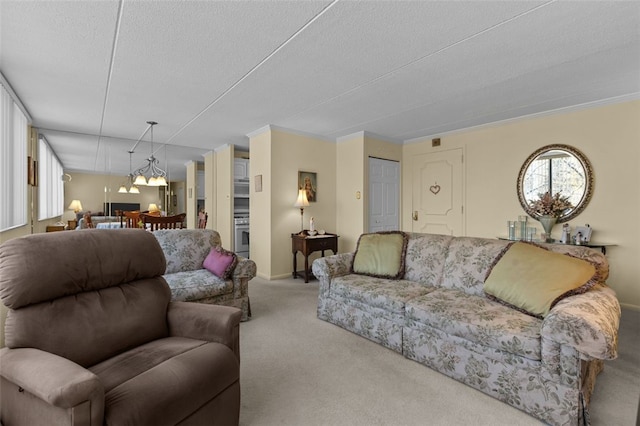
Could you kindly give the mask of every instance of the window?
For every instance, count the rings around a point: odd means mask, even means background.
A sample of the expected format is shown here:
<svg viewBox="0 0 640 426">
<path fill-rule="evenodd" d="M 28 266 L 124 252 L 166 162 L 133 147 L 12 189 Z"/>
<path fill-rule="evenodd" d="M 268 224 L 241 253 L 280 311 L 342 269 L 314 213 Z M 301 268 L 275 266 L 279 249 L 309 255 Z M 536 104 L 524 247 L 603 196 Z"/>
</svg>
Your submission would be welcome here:
<svg viewBox="0 0 640 426">
<path fill-rule="evenodd" d="M 0 231 L 27 225 L 27 143 L 28 121 L 26 116 L 19 107 L 14 100 L 2 79 L 0 83 Z"/>
<path fill-rule="evenodd" d="M 38 219 L 43 220 L 58 216 L 62 216 L 64 199 L 62 175 L 63 175 L 63 167 L 53 151 L 49 146 L 44 136 L 40 135 L 38 147 L 38 181 L 39 203 L 39 210 Z"/>
<path fill-rule="evenodd" d="M 526 199 L 529 200 L 537 199 L 543 193 L 548 192 L 552 195 L 559 193 L 568 197 L 570 202 L 575 206 L 579 204 L 583 198 L 585 193 L 587 179 L 585 174 L 585 170 L 578 158 L 561 150 L 551 150 L 533 160 L 526 172 L 524 190 Z"/>
</svg>

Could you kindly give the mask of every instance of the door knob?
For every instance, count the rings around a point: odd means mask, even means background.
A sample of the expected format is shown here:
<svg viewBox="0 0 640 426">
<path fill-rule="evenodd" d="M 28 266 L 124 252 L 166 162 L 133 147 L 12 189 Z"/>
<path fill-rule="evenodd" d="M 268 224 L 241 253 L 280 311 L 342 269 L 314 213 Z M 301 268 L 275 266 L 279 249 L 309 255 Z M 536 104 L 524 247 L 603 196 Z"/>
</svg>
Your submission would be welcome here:
<svg viewBox="0 0 640 426">
<path fill-rule="evenodd" d="M 414 221 L 418 221 L 418 211 L 414 211 L 413 213 L 413 217 L 412 215 Z"/>
</svg>

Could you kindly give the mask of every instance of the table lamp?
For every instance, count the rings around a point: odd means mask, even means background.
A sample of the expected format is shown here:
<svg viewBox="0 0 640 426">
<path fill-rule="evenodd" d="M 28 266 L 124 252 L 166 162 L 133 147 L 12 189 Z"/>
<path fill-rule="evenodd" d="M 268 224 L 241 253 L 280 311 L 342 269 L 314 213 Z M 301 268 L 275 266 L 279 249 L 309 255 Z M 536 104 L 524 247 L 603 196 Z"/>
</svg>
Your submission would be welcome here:
<svg viewBox="0 0 640 426">
<path fill-rule="evenodd" d="M 75 199 L 74 198 L 68 207 L 69 210 L 73 210 L 76 214 L 81 211 L 82 211 L 82 206 L 80 201 Z"/>
<path fill-rule="evenodd" d="M 298 197 L 294 205 L 295 207 L 299 207 L 300 208 L 301 216 L 301 234 L 304 230 L 304 223 L 303 219 L 304 207 L 310 206 L 306 196 L 306 191 L 303 189 L 299 189 L 298 196 Z"/>
<path fill-rule="evenodd" d="M 156 203 L 150 203 L 148 207 L 148 209 L 149 213 L 155 215 L 159 215 L 160 211 L 160 210 Z"/>
</svg>

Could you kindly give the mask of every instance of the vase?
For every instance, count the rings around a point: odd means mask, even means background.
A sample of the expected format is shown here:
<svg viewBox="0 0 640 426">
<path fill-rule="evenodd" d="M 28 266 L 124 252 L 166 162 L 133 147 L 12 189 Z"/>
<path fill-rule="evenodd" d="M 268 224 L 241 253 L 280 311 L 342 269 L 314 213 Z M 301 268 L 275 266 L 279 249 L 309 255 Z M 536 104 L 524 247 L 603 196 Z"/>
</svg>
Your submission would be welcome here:
<svg viewBox="0 0 640 426">
<path fill-rule="evenodd" d="M 546 236 L 546 242 L 553 242 L 553 239 L 551 237 L 551 233 L 553 228 L 556 223 L 557 219 L 557 217 L 549 215 L 543 215 L 538 218 L 538 220 L 541 224 L 545 232 Z"/>
</svg>

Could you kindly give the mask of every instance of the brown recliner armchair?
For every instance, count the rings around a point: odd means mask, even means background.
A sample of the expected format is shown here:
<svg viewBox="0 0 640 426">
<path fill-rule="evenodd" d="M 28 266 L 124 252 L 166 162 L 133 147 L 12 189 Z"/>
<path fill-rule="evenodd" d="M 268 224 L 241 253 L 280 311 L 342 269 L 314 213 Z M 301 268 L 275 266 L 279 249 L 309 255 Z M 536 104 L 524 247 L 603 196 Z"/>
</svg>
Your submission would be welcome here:
<svg viewBox="0 0 640 426">
<path fill-rule="evenodd" d="M 151 233 L 133 229 L 121 229 L 37 234 L 10 240 L 0 245 L 0 297 L 9 310 L 5 327 L 6 347 L 0 350 L 0 419 L 3 425 L 166 425 L 238 424 L 240 403 L 239 366 L 239 325 L 241 313 L 237 308 L 196 303 L 172 302 L 169 287 L 161 276 L 165 270 L 165 258 L 157 241 Z"/>
</svg>

